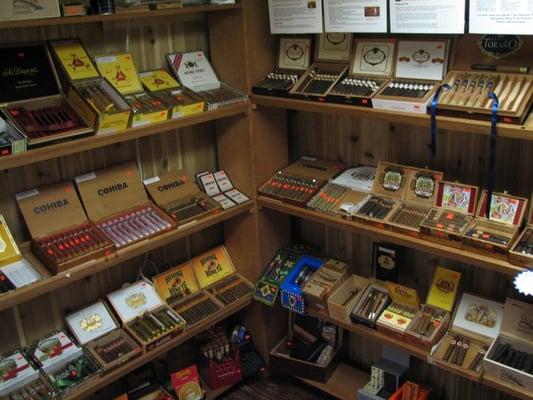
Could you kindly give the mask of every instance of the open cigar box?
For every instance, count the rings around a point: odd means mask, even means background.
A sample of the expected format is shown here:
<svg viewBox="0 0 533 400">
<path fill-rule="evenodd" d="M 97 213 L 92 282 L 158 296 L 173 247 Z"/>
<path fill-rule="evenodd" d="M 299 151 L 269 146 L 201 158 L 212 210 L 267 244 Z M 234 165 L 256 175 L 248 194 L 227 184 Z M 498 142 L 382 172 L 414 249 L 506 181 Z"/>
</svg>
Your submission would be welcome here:
<svg viewBox="0 0 533 400">
<path fill-rule="evenodd" d="M 355 323 L 360 323 L 375 329 L 376 326 L 376 322 L 382 313 L 391 302 L 390 294 L 385 282 L 373 279 L 370 282 L 363 294 L 359 299 L 350 314 L 350 319 Z"/>
<path fill-rule="evenodd" d="M 529 203 L 530 207 L 529 217 L 527 225 L 518 238 L 513 246 L 509 252 L 509 258 L 510 262 L 521 266 L 528 267 L 533 266 L 533 194 Z"/>
<path fill-rule="evenodd" d="M 415 289 L 410 288 L 391 282 L 384 282 L 388 289 L 391 301 L 378 318 L 376 322 L 376 326 L 377 330 L 400 340 L 405 340 L 405 332 L 420 308 L 420 303 L 418 295 Z"/>
<path fill-rule="evenodd" d="M 336 320 L 348 323 L 350 322 L 350 314 L 366 290 L 370 282 L 369 279 L 356 275 L 351 275 L 330 295 L 327 301 L 328 305 L 328 312 L 330 317 Z"/>
</svg>

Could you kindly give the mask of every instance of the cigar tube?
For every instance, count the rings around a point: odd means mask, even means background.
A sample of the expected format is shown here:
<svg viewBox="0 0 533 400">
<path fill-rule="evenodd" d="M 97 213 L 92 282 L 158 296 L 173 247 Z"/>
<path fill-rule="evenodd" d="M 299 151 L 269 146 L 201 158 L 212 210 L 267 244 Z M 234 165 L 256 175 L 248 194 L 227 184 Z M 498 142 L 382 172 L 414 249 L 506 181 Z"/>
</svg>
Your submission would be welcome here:
<svg viewBox="0 0 533 400">
<path fill-rule="evenodd" d="M 455 364 L 458 364 L 458 360 L 461 352 L 463 348 L 464 339 L 463 337 L 459 337 L 459 340 L 458 340 L 454 349 L 453 354 L 450 361 Z"/>
<path fill-rule="evenodd" d="M 501 92 L 496 93 L 498 97 L 498 99 L 500 103 L 500 107 L 501 107 L 505 104 L 508 99 L 510 94 L 513 87 L 517 84 L 518 80 L 514 78 L 508 78 L 508 81 L 504 88 L 503 88 Z"/>
<path fill-rule="evenodd" d="M 498 97 L 500 101 L 500 95 L 499 95 L 503 89 L 507 84 L 509 80 L 507 76 L 503 76 L 503 77 L 499 79 L 497 83 L 492 87 L 492 89 L 489 93 L 494 92 Z M 484 108 L 490 108 L 493 100 L 487 97 L 484 104 Z"/>
<path fill-rule="evenodd" d="M 457 360 L 457 364 L 461 366 L 462 366 L 466 357 L 466 355 L 469 349 L 469 339 L 467 338 L 465 338 L 463 342 L 462 347 L 460 350 L 459 355 Z"/>
<path fill-rule="evenodd" d="M 130 243 L 136 241 L 136 238 L 130 235 L 127 230 L 122 227 L 117 218 L 116 218 L 111 221 L 111 228 L 115 230 L 113 231 L 116 233 L 120 236 L 128 243 Z"/>
<path fill-rule="evenodd" d="M 504 110 L 508 110 L 512 107 L 511 106 L 518 96 L 520 92 L 522 86 L 526 79 L 527 78 L 519 77 L 521 78 L 517 78 L 513 85 L 511 90 L 507 98 L 504 102 L 500 103 L 500 109 Z"/>
<path fill-rule="evenodd" d="M 449 83 L 451 87 L 448 91 L 443 91 L 443 92 L 439 100 L 439 103 L 444 104 L 448 104 L 451 97 L 453 97 L 454 93 L 456 93 L 459 87 L 462 80 L 461 78 L 456 76 L 453 82 L 454 83 L 450 82 Z"/>
<path fill-rule="evenodd" d="M 469 75 L 466 74 L 462 75 L 461 80 L 453 94 L 449 97 L 448 104 L 456 104 L 463 95 L 466 90 L 467 86 L 468 88 L 468 83 L 470 79 Z"/>
<path fill-rule="evenodd" d="M 157 336 L 164 331 L 164 326 L 160 325 L 152 320 L 149 313 L 147 311 L 143 316 L 139 318 L 139 322 L 143 325 L 149 329 L 153 336 Z"/>
</svg>

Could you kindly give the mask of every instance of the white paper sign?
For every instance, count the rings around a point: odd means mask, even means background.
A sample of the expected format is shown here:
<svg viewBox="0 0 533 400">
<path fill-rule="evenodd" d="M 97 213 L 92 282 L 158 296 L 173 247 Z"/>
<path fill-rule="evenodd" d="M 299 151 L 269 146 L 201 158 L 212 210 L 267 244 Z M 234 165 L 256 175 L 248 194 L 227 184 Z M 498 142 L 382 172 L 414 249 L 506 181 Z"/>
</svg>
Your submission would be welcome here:
<svg viewBox="0 0 533 400">
<path fill-rule="evenodd" d="M 533 0 L 470 0 L 469 13 L 469 32 L 479 34 L 520 34 L 533 35 Z"/>
<path fill-rule="evenodd" d="M 386 0 L 324 0 L 324 6 L 325 32 L 387 32 L 387 7 Z"/>
<path fill-rule="evenodd" d="M 465 0 L 389 0 L 390 8 L 390 28 L 392 33 L 464 33 L 465 19 Z"/>
<path fill-rule="evenodd" d="M 322 8 L 322 0 L 268 0 L 269 7 L 270 27 L 272 34 L 286 34 L 309 33 L 320 33 L 323 31 Z"/>
</svg>

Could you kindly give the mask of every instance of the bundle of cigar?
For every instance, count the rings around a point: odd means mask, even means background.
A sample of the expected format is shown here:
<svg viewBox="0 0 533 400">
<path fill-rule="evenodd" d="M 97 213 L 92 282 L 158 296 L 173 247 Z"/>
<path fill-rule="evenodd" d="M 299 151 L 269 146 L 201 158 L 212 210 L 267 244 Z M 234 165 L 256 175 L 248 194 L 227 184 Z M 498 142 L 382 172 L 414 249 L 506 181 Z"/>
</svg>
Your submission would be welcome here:
<svg viewBox="0 0 533 400">
<path fill-rule="evenodd" d="M 331 90 L 330 94 L 337 95 L 355 96 L 364 97 L 369 97 L 373 95 L 381 86 L 383 82 L 375 79 L 350 77 L 346 77 L 341 81 Z"/>
<path fill-rule="evenodd" d="M 208 203 L 204 198 L 195 196 L 190 198 L 184 203 L 179 205 L 175 205 L 170 207 L 166 209 L 166 212 L 176 219 L 178 221 L 182 221 L 190 219 L 202 214 L 215 208 L 215 205 Z"/>
<path fill-rule="evenodd" d="M 52 388 L 41 378 L 37 380 L 33 381 L 18 389 L 9 393 L 9 395 L 1 396 L 0 397 L 1 400 L 49 400 L 53 399 L 57 397 Z"/>
<path fill-rule="evenodd" d="M 189 327 L 208 318 L 215 313 L 222 309 L 220 305 L 214 301 L 204 292 L 199 293 L 194 295 L 179 303 L 172 306 L 172 307 L 186 322 L 188 327 Z"/>
<path fill-rule="evenodd" d="M 226 334 L 220 329 L 215 329 L 211 334 L 210 340 L 205 343 L 201 345 L 201 351 L 206 360 L 220 361 L 229 356 L 232 349 L 230 340 Z"/>
<path fill-rule="evenodd" d="M 391 303 L 386 309 L 386 311 L 389 311 L 406 318 L 407 319 L 411 320 L 414 318 L 415 312 L 410 308 L 404 305 L 396 303 Z"/>
<path fill-rule="evenodd" d="M 290 73 L 277 70 L 272 71 L 266 77 L 255 85 L 256 87 L 265 88 L 263 89 L 273 90 L 275 89 L 289 91 L 298 80 L 301 77 L 302 73 L 298 73 L 294 72 Z"/>
<path fill-rule="evenodd" d="M 127 325 L 143 342 L 148 343 L 177 330 L 183 329 L 184 325 L 184 321 L 171 309 L 164 307 L 155 311 L 150 311 L 146 312 L 141 316 L 137 318 L 132 322 Z"/>
<path fill-rule="evenodd" d="M 446 351 L 443 357 L 443 360 L 457 365 L 462 366 L 466 357 L 466 355 L 470 347 L 470 340 L 471 339 L 457 335 L 452 338 Z"/>
<path fill-rule="evenodd" d="M 518 350 L 514 348 L 512 344 L 508 343 L 505 344 L 499 343 L 496 347 L 491 356 L 490 359 L 502 364 L 504 364 L 510 367 L 524 372 L 529 374 L 533 374 L 533 354 L 523 351 Z"/>
<path fill-rule="evenodd" d="M 465 233 L 465 237 L 476 239 L 480 239 L 499 245 L 507 246 L 512 238 L 501 234 L 502 232 L 486 228 L 480 229 L 483 227 L 474 226 Z"/>
<path fill-rule="evenodd" d="M 322 187 L 318 193 L 314 195 L 312 199 L 307 203 L 307 208 L 318 211 L 326 213 L 339 213 L 338 206 L 341 202 L 343 196 L 351 190 L 347 188 L 333 183 L 328 183 L 323 187 Z"/>
<path fill-rule="evenodd" d="M 419 314 L 414 322 L 408 329 L 412 331 L 427 338 L 431 338 L 437 328 L 441 325 L 446 313 L 443 311 L 424 305 L 421 309 Z"/>
<path fill-rule="evenodd" d="M 70 361 L 60 369 L 49 376 L 55 389 L 61 391 L 65 391 L 73 387 L 93 375 L 97 373 L 99 369 L 95 363 L 86 355 L 84 355 L 74 360 Z"/>
<path fill-rule="evenodd" d="M 390 199 L 380 197 L 376 196 L 371 196 L 361 207 L 358 211 L 357 214 L 364 217 L 379 219 L 385 219 L 389 214 L 393 208 L 397 201 Z"/>
<path fill-rule="evenodd" d="M 130 342 L 123 336 L 115 337 L 103 344 L 99 344 L 93 349 L 99 356 L 104 362 L 109 364 L 129 354 L 135 350 L 134 345 Z"/>
<path fill-rule="evenodd" d="M 528 228 L 526 232 L 521 238 L 517 245 L 516 246 L 514 251 L 519 253 L 523 255 L 533 256 L 533 230 Z"/>
<path fill-rule="evenodd" d="M 245 281 L 237 275 L 233 275 L 217 283 L 213 286 L 208 289 L 219 300 L 226 306 L 243 298 L 248 295 L 252 293 L 252 288 L 249 283 Z"/>
<path fill-rule="evenodd" d="M 325 95 L 331 88 L 334 84 L 338 77 L 339 74 L 321 70 L 316 67 L 311 70 L 302 83 L 298 86 L 297 92 L 302 93 L 306 93 L 320 95 Z"/>
<path fill-rule="evenodd" d="M 446 210 L 432 209 L 427 217 L 423 222 L 422 225 L 428 228 L 435 228 L 447 231 L 452 233 L 456 233 L 461 234 L 465 230 L 467 226 L 470 222 L 472 218 L 470 215 L 456 213 Z"/>
<path fill-rule="evenodd" d="M 196 93 L 203 98 L 210 104 L 224 105 L 242 101 L 246 101 L 247 96 L 238 91 L 233 89 L 226 85 L 222 84 L 218 89 L 215 89 L 203 91 Z"/>
<path fill-rule="evenodd" d="M 139 114 L 137 113 L 146 114 L 165 110 L 166 108 L 160 100 L 155 99 L 145 92 L 141 93 L 123 97 L 132 109 L 134 114 Z"/>
<path fill-rule="evenodd" d="M 282 282 L 295 265 L 297 260 L 298 260 L 299 256 L 286 252 L 279 251 L 276 255 L 270 262 L 263 276 L 266 277 L 275 282 Z"/>
<path fill-rule="evenodd" d="M 317 179 L 298 175 L 283 171 L 279 171 L 276 175 L 269 179 L 269 181 L 260 189 L 260 193 L 273 197 L 292 201 L 303 205 L 307 203 L 320 188 L 324 182 Z"/>
<path fill-rule="evenodd" d="M 381 95 L 386 96 L 391 96 L 413 98 L 423 98 L 433 89 L 434 85 L 429 83 L 422 83 L 415 81 L 397 81 L 392 80 L 388 84 L 386 88 L 381 92 Z"/>
<path fill-rule="evenodd" d="M 157 100 L 168 106 L 186 106 L 198 102 L 198 100 L 192 98 L 189 94 L 182 90 L 172 90 L 156 92 L 151 94 L 152 97 Z"/>
<path fill-rule="evenodd" d="M 389 304 L 390 300 L 389 294 L 375 287 L 371 287 L 355 307 L 351 314 L 351 318 L 356 320 L 359 319 L 369 320 L 373 322 L 377 319 L 385 307 Z"/>
<path fill-rule="evenodd" d="M 16 290 L 16 287 L 1 270 L 0 272 L 0 294 L 6 293 L 12 290 Z"/>
<path fill-rule="evenodd" d="M 97 83 L 87 83 L 79 86 L 78 88 L 82 96 L 91 107 L 99 114 L 103 114 L 116 111 L 121 109 L 119 105 L 118 106 L 110 95 Z"/>
<path fill-rule="evenodd" d="M 402 204 L 393 215 L 390 220 L 393 223 L 410 227 L 418 229 L 427 216 L 431 209 L 425 207 Z"/>
<path fill-rule="evenodd" d="M 110 219 L 99 222 L 97 226 L 108 236 L 118 249 L 127 245 L 155 235 L 173 228 L 171 224 L 161 212 L 157 209 L 148 206 L 146 207 L 140 207 Z"/>
</svg>

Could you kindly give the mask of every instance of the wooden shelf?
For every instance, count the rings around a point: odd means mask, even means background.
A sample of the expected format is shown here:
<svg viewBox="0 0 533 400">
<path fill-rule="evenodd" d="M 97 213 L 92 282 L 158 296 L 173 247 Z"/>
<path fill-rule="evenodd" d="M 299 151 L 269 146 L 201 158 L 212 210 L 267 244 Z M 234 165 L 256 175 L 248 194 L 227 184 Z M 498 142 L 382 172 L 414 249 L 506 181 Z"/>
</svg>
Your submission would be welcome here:
<svg viewBox="0 0 533 400">
<path fill-rule="evenodd" d="M 46 160 L 69 155 L 114 144 L 128 141 L 173 130 L 247 113 L 249 109 L 249 102 L 222 107 L 213 111 L 205 111 L 205 112 L 136 128 L 132 128 L 119 132 L 106 133 L 63 142 L 29 150 L 25 152 L 4 157 L 0 157 L 0 170 L 4 170 L 17 167 L 24 166 Z"/>
<path fill-rule="evenodd" d="M 195 325 L 188 329 L 182 334 L 176 337 L 157 348 L 127 363 L 105 375 L 90 380 L 70 395 L 68 395 L 63 399 L 81 399 L 85 398 L 124 376 L 130 372 L 153 360 L 192 338 L 199 333 L 214 325 L 251 304 L 251 293 L 250 295 L 228 306 L 214 314 L 210 318 Z"/>
<path fill-rule="evenodd" d="M 236 385 L 231 385 L 225 386 L 214 390 L 210 389 L 205 383 L 204 387 L 206 391 L 206 400 L 214 400 L 218 398 L 220 396 L 231 389 Z"/>
<path fill-rule="evenodd" d="M 194 6 L 170 9 L 147 11 L 143 11 L 105 15 L 91 15 L 67 17 L 47 18 L 41 19 L 0 21 L 0 29 L 15 28 L 26 28 L 40 26 L 48 26 L 72 24 L 78 24 L 106 22 L 141 19 L 155 17 L 163 17 L 197 13 L 226 11 L 243 8 L 238 2 L 237 4 L 221 5 L 212 5 Z"/>
<path fill-rule="evenodd" d="M 512 264 L 505 260 L 498 259 L 493 257 L 489 254 L 485 255 L 476 253 L 466 250 L 458 249 L 434 242 L 408 236 L 403 234 L 356 222 L 345 220 L 339 217 L 324 214 L 299 207 L 283 203 L 283 202 L 259 196 L 257 201 L 259 207 L 263 207 L 290 215 L 366 235 L 431 254 L 492 270 L 509 275 L 513 276 L 520 272 L 525 270 L 525 268 Z"/>
<path fill-rule="evenodd" d="M 276 108 L 288 109 L 302 111 L 318 113 L 324 113 L 348 117 L 359 117 L 386 120 L 391 122 L 426 127 L 430 128 L 430 116 L 426 114 L 422 114 L 406 113 L 355 106 L 302 100 L 270 96 L 251 95 L 252 101 L 255 105 Z M 437 127 L 443 130 L 456 131 L 487 135 L 490 134 L 491 127 L 490 122 L 464 118 L 457 118 L 451 117 L 437 116 Z M 531 114 L 524 125 L 515 125 L 502 123 L 498 124 L 498 136 L 502 137 L 526 140 L 533 140 L 533 116 Z"/>
<path fill-rule="evenodd" d="M 81 279 L 112 267 L 152 250 L 156 249 L 197 232 L 253 210 L 255 202 L 249 201 L 229 209 L 188 224 L 171 231 L 162 234 L 152 239 L 148 239 L 120 250 L 112 256 L 93 260 L 60 273 L 56 275 L 52 275 L 31 252 L 29 243 L 22 244 L 21 249 L 25 258 L 43 275 L 43 279 L 0 296 L 0 311 L 70 284 Z"/>
</svg>

